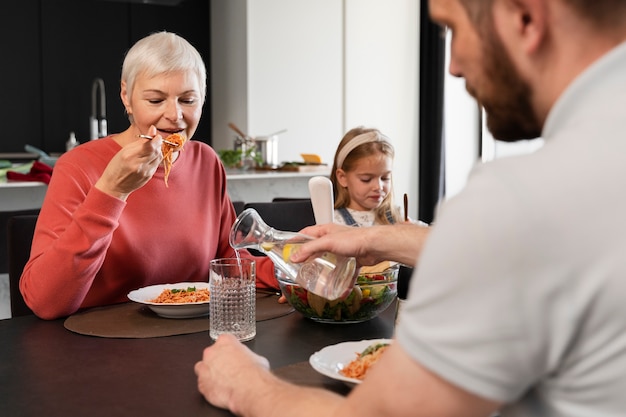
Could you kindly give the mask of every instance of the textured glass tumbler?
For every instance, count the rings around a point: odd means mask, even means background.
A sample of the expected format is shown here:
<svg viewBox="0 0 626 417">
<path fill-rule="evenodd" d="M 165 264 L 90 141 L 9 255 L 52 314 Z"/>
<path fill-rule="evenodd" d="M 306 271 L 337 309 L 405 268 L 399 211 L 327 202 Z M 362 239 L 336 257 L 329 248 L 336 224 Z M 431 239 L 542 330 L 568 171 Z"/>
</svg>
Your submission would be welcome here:
<svg viewBox="0 0 626 417">
<path fill-rule="evenodd" d="M 256 261 L 249 259 L 225 258 L 212 260 L 210 266 L 209 288 L 210 292 L 210 337 L 215 341 L 220 334 L 227 333 L 234 334 L 241 342 L 253 339 L 256 334 L 256 291 L 255 287 L 256 269 Z"/>
</svg>

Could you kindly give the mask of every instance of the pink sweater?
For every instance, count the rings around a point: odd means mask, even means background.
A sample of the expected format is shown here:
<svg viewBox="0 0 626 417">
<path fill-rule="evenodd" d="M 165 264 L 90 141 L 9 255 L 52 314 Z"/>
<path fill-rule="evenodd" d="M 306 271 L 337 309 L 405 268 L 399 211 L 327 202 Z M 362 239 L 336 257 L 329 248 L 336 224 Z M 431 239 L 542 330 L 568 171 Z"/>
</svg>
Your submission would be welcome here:
<svg viewBox="0 0 626 417">
<path fill-rule="evenodd" d="M 234 251 L 228 243 L 229 230 L 236 217 L 232 204 L 227 194 L 225 173 L 217 155 L 208 145 L 195 141 L 188 142 L 173 165 L 168 181 L 169 187 L 164 185 L 164 173 L 162 165 L 146 185 L 132 193 L 125 202 L 101 192 L 93 187 L 110 160 L 122 148 L 110 137 L 84 143 L 61 157 L 56 164 L 37 224 L 30 258 L 21 277 L 20 289 L 28 306 L 41 318 L 52 319 L 69 315 L 83 308 L 125 302 L 129 291 L 149 285 L 190 281 L 208 281 L 209 260 L 224 257 L 234 257 Z M 277 288 L 272 261 L 264 257 L 257 258 L 257 287 Z"/>
</svg>

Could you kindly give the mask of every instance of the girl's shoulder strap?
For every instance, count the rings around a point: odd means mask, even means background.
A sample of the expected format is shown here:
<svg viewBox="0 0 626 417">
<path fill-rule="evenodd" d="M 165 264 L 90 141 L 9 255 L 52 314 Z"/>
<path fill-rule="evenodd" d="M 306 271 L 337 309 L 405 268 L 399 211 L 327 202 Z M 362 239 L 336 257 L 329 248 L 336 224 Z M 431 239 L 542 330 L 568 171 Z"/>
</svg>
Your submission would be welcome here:
<svg viewBox="0 0 626 417">
<path fill-rule="evenodd" d="M 388 220 L 390 224 L 395 224 L 395 220 L 394 218 L 391 210 L 387 210 L 385 214 L 387 219 Z"/>
<path fill-rule="evenodd" d="M 340 214 L 344 220 L 346 224 L 346 225 L 354 227 L 359 227 L 359 225 L 355 220 L 353 217 L 345 207 L 340 207 L 342 208 L 337 209 Z"/>
</svg>

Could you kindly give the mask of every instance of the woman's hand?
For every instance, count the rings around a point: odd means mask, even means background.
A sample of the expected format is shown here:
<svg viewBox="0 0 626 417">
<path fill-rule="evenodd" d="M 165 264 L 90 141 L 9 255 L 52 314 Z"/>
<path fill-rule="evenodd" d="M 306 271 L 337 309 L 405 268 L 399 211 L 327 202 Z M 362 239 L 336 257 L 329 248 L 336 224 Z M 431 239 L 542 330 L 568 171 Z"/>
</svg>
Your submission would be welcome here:
<svg viewBox="0 0 626 417">
<path fill-rule="evenodd" d="M 145 185 L 155 173 L 163 157 L 161 152 L 162 138 L 157 132 L 156 128 L 153 125 L 147 133 L 155 138 L 151 140 L 136 140 L 125 146 L 113 157 L 105 169 L 100 179 L 96 182 L 95 187 L 104 192 L 115 197 L 125 200 L 129 194 Z"/>
</svg>

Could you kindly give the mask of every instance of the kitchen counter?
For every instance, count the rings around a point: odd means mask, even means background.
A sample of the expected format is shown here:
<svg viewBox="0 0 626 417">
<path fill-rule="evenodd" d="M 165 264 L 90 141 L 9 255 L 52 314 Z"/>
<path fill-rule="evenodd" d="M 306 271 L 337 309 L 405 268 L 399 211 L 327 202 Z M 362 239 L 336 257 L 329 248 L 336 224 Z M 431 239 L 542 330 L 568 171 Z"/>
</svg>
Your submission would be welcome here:
<svg viewBox="0 0 626 417">
<path fill-rule="evenodd" d="M 279 171 L 257 170 L 246 171 L 236 170 L 227 170 L 227 181 L 228 192 L 232 201 L 255 202 L 268 202 L 277 197 L 300 198 L 309 198 L 308 183 L 309 179 L 314 176 L 328 176 L 330 173 L 330 168 L 322 169 L 305 172 L 291 171 Z"/>
<path fill-rule="evenodd" d="M 0 211 L 11 211 L 29 209 L 40 208 L 43 202 L 44 197 L 47 190 L 47 184 L 39 182 L 12 182 L 0 181 Z"/>
<path fill-rule="evenodd" d="M 6 177 L 7 168 L 0 170 L 0 211 L 12 211 L 28 209 L 40 208 L 48 186 L 44 182 L 26 181 L 8 181 Z M 24 173 L 29 171 L 31 163 L 21 163 L 11 167 L 11 170 Z M 5 156 L 10 154 L 1 154 Z"/>
<path fill-rule="evenodd" d="M 232 201 L 255 202 L 267 202 L 276 197 L 303 198 L 309 198 L 308 182 L 311 177 L 320 175 L 329 176 L 330 168 L 307 172 L 255 170 L 244 171 L 240 170 L 227 170 L 228 191 Z M 26 209 L 40 208 L 48 186 L 42 182 L 8 181 L 4 175 L 0 180 L 0 211 L 10 211 Z"/>
</svg>

